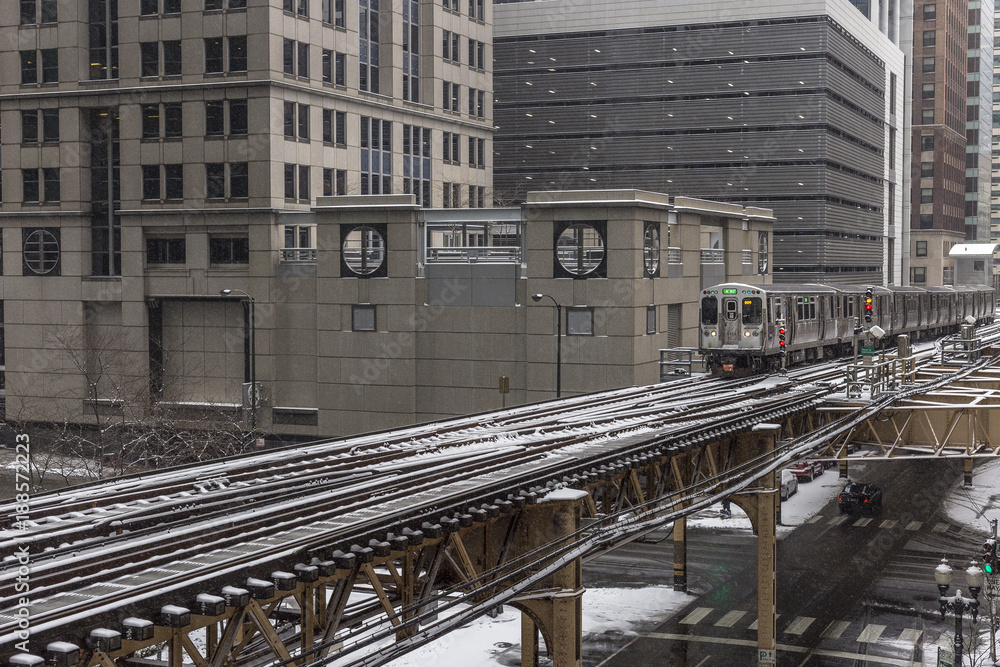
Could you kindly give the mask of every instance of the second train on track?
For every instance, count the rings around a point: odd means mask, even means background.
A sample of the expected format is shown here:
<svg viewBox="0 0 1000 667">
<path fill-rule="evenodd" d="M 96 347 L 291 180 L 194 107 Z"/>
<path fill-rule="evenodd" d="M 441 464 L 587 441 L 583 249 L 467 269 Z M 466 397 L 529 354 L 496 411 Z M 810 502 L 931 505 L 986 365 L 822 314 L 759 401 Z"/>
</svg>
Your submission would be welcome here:
<svg viewBox="0 0 1000 667">
<path fill-rule="evenodd" d="M 908 286 L 832 286 L 817 284 L 755 286 L 739 283 L 725 283 L 702 290 L 699 317 L 699 348 L 708 371 L 714 375 L 737 376 L 769 372 L 781 367 L 780 330 L 784 328 L 786 364 L 844 356 L 852 352 L 856 329 L 859 341 L 871 340 L 865 331 L 876 325 L 883 331 L 882 342 L 892 341 L 897 334 L 910 334 L 913 338 L 943 335 L 954 332 L 970 317 L 980 324 L 994 321 L 995 290 L 985 286 L 939 287 L 920 288 Z M 872 299 L 871 321 L 866 321 L 865 306 L 869 293 Z"/>
</svg>

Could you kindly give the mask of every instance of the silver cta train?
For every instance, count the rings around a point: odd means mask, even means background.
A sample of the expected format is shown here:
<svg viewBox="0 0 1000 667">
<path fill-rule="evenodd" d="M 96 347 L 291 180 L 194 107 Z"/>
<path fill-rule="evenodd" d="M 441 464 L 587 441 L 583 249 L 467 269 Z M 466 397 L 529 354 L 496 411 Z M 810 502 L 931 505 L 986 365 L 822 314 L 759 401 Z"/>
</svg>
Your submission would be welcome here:
<svg viewBox="0 0 1000 667">
<path fill-rule="evenodd" d="M 873 286 L 832 286 L 817 284 L 755 286 L 738 283 L 726 283 L 702 290 L 699 317 L 699 347 L 708 371 L 714 375 L 737 376 L 773 371 L 781 367 L 781 339 L 783 333 L 786 352 L 786 364 L 843 356 L 851 353 L 856 329 L 878 326 L 886 333 L 880 340 L 887 344 L 898 334 L 911 334 L 913 339 L 954 333 L 969 315 L 979 323 L 993 322 L 995 297 L 993 288 L 982 286 L 945 287 Z M 870 321 L 866 321 L 866 301 L 871 298 Z M 866 341 L 866 334 L 860 333 L 859 342 Z"/>
</svg>

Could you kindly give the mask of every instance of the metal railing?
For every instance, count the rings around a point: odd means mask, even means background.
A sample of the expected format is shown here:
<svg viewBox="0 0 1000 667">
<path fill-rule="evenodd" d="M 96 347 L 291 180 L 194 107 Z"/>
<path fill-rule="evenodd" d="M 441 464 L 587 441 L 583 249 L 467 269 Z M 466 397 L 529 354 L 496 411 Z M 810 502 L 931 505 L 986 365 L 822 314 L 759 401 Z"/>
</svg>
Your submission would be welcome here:
<svg viewBox="0 0 1000 667">
<path fill-rule="evenodd" d="M 288 263 L 315 263 L 317 260 L 317 249 L 313 248 L 283 248 L 279 250 L 281 262 Z"/>
<path fill-rule="evenodd" d="M 960 337 L 943 340 L 941 346 L 941 364 L 951 363 L 968 364 L 978 361 L 982 354 L 982 338 L 975 336 L 975 327 L 971 325 L 962 325 Z"/>
<path fill-rule="evenodd" d="M 485 261 L 499 263 L 519 263 L 521 258 L 521 246 L 480 246 L 458 247 L 428 247 L 426 249 L 426 259 L 428 263 L 468 262 Z"/>
<path fill-rule="evenodd" d="M 703 248 L 700 250 L 701 260 L 701 264 L 720 264 L 724 262 L 724 249 L 707 249 Z"/>
<path fill-rule="evenodd" d="M 670 264 L 682 264 L 681 253 L 681 248 L 677 247 L 668 247 L 667 252 L 667 262 Z"/>
<path fill-rule="evenodd" d="M 660 372 L 660 381 L 662 382 L 681 377 L 690 377 L 695 365 L 699 365 L 699 370 L 703 370 L 703 359 L 693 357 L 698 352 L 698 348 L 671 348 L 659 350 L 660 356 L 659 364 Z"/>
</svg>

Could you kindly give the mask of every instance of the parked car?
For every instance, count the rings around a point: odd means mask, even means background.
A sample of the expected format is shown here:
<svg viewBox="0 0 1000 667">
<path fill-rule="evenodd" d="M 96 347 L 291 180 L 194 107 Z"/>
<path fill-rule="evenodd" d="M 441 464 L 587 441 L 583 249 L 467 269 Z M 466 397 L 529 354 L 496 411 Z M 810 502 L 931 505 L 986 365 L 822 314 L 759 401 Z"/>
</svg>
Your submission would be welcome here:
<svg viewBox="0 0 1000 667">
<path fill-rule="evenodd" d="M 781 471 L 781 477 L 780 496 L 781 500 L 786 500 L 792 495 L 796 493 L 798 485 L 798 480 L 794 473 L 786 469 Z"/>
<path fill-rule="evenodd" d="M 882 491 L 877 485 L 854 482 L 849 482 L 839 496 L 838 501 L 839 510 L 843 513 L 862 511 L 876 512 L 880 510 L 882 505 Z"/>
<path fill-rule="evenodd" d="M 823 474 L 824 467 L 821 461 L 801 461 L 791 465 L 786 469 L 793 473 L 797 478 L 799 482 L 806 481 L 812 481 L 815 477 Z"/>
</svg>

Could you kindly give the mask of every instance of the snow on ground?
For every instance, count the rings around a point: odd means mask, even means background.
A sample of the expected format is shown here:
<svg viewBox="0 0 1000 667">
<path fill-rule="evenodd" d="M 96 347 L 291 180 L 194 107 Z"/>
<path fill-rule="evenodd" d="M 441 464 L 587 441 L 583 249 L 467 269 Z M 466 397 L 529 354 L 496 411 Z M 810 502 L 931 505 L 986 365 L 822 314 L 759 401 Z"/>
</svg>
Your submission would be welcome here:
<svg viewBox="0 0 1000 667">
<path fill-rule="evenodd" d="M 510 647 L 520 643 L 520 612 L 510 606 L 505 606 L 503 612 L 494 619 L 483 617 L 423 647 L 389 663 L 390 667 L 423 667 L 442 664 L 460 664 L 464 667 L 496 667 L 499 656 Z M 674 591 L 669 587 L 657 586 L 639 589 L 588 588 L 584 594 L 583 615 L 583 631 L 585 635 L 612 632 L 635 634 L 634 627 L 640 623 L 648 624 L 652 620 L 666 619 L 693 599 L 690 595 Z M 521 664 L 509 658 L 504 664 Z"/>
<path fill-rule="evenodd" d="M 986 534 L 990 533 L 989 519 L 1000 518 L 1000 460 L 991 459 L 975 467 L 973 477 L 974 487 L 964 487 L 961 479 L 957 481 L 944 505 L 945 514 L 956 524 L 966 526 Z"/>
</svg>

